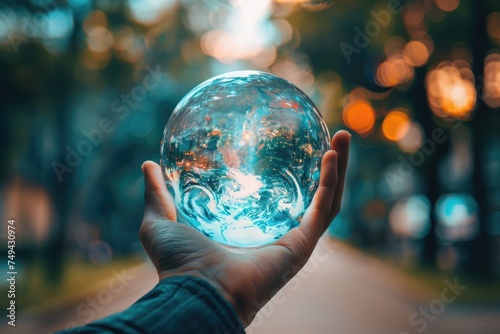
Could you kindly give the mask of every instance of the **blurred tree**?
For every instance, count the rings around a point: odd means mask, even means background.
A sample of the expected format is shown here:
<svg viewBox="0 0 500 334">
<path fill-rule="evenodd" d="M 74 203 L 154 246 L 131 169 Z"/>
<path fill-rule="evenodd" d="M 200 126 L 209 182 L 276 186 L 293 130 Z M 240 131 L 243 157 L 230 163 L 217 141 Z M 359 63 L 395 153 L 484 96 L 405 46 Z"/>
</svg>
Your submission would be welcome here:
<svg viewBox="0 0 500 334">
<path fill-rule="evenodd" d="M 492 110 L 485 102 L 484 95 L 484 88 L 481 84 L 485 75 L 484 71 L 485 65 L 485 61 L 490 45 L 486 28 L 487 16 L 494 11 L 492 7 L 488 1 L 481 1 L 474 4 L 474 27 L 471 45 L 473 52 L 474 72 L 477 82 L 478 93 L 477 105 L 474 118 L 472 122 L 473 132 L 473 155 L 474 159 L 473 170 L 474 197 L 478 203 L 479 208 L 478 215 L 478 219 L 481 225 L 478 236 L 472 241 L 470 253 L 466 260 L 466 268 L 469 272 L 476 273 L 481 277 L 488 279 L 492 278 L 493 270 L 491 236 L 487 234 L 489 213 L 491 213 L 493 208 L 489 199 L 494 195 L 487 186 L 484 167 L 486 159 L 487 144 L 499 128 L 500 122 L 497 111 Z"/>
<path fill-rule="evenodd" d="M 377 185 L 385 168 L 408 154 L 401 151 L 395 142 L 388 142 L 380 128 L 384 117 L 395 107 L 406 107 L 412 119 L 422 127 L 424 139 L 429 138 L 436 127 L 443 127 L 450 138 L 452 129 L 433 113 L 428 103 L 425 79 L 429 72 L 442 61 L 448 60 L 456 42 L 463 42 L 472 49 L 474 74 L 477 81 L 483 77 L 484 59 L 491 47 L 485 27 L 486 18 L 491 12 L 500 10 L 495 0 L 476 2 L 468 0 L 450 2 L 433 0 L 400 1 L 401 12 L 386 17 L 386 23 L 381 23 L 380 13 L 388 10 L 389 0 L 337 1 L 328 5 L 288 4 L 277 1 L 272 4 L 273 16 L 263 23 L 279 27 L 273 33 L 288 41 L 273 46 L 265 65 L 248 58 L 233 62 L 208 56 L 207 37 L 228 29 L 225 24 L 232 5 L 225 1 L 179 1 L 163 2 L 167 9 L 155 10 L 145 5 L 134 14 L 131 2 L 23 0 L 1 4 L 0 11 L 2 20 L 17 15 L 21 32 L 0 40 L 0 90 L 4 122 L 0 122 L 0 139 L 3 143 L 0 170 L 3 184 L 8 183 L 15 170 L 25 178 L 42 185 L 51 193 L 56 218 L 42 252 L 49 282 L 57 282 L 61 277 L 70 228 L 73 220 L 81 220 L 97 226 L 106 242 L 130 244 L 130 238 L 116 238 L 112 230 L 116 226 L 134 231 L 140 222 L 140 194 L 123 195 L 141 175 L 137 167 L 143 159 L 157 156 L 161 128 L 180 97 L 201 80 L 222 71 L 245 68 L 256 68 L 297 78 L 296 85 L 304 84 L 312 73 L 311 94 L 320 102 L 336 88 L 335 99 L 325 111 L 333 128 L 343 127 L 341 111 L 351 100 L 363 98 L 372 104 L 374 117 L 371 127 L 355 139 L 358 162 L 352 169 L 351 208 L 348 214 L 356 239 L 367 245 L 383 247 L 388 229 L 387 216 L 397 198 L 384 198 Z M 479 206 L 480 234 L 465 247 L 470 255 L 465 262 L 465 271 L 488 275 L 491 271 L 491 238 L 486 231 L 487 217 L 493 209 L 487 202 L 492 193 L 483 176 L 485 144 L 497 130 L 499 121 L 498 113 L 479 99 L 472 121 L 465 121 L 463 125 L 472 129 L 474 161 L 473 190 L 463 186 L 455 191 L 473 192 Z M 63 174 L 63 182 L 54 171 L 53 162 L 65 163 L 69 147 L 76 148 L 86 121 L 112 116 L 110 104 L 141 82 L 146 66 L 158 66 L 169 74 L 156 93 L 150 91 L 140 107 L 130 109 L 130 117 L 122 122 L 113 118 L 116 129 L 78 168 Z M 404 44 L 413 38 L 403 18 L 410 8 L 418 8 L 434 49 L 427 62 L 408 70 L 412 80 L 404 84 L 382 85 L 377 80 L 377 70 L 388 57 L 385 47 L 392 36 Z M 445 190 L 438 172 L 445 156 L 450 154 L 451 141 L 438 145 L 416 172 L 423 181 L 415 191 L 425 193 L 431 202 L 430 231 L 423 242 L 422 261 L 435 267 L 440 244 L 436 235 L 437 219 L 435 212 L 436 203 Z M 35 19 L 58 11 L 67 9 L 73 17 L 71 30 L 63 47 L 54 49 L 54 39 L 23 35 L 28 28 L 39 34 L 50 25 Z M 133 132 L 137 120 L 148 117 L 143 110 L 154 110 L 155 130 L 142 137 Z M 317 88 L 326 76 L 337 83 L 323 90 Z M 460 7 L 449 12 L 438 9 L 438 5 L 458 3 Z M 341 45 L 347 44 L 357 47 L 348 57 Z M 368 29 L 378 23 L 377 33 L 366 33 Z M 115 250 L 128 248 L 113 244 Z M 62 21 L 52 26 L 62 28 Z M 158 15 L 156 20 L 144 20 Z"/>
</svg>

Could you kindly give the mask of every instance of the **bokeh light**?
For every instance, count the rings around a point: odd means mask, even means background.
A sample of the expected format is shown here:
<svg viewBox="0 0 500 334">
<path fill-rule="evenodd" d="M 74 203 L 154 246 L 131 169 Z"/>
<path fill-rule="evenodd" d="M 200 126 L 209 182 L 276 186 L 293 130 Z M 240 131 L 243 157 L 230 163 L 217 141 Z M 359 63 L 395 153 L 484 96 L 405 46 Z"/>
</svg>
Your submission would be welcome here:
<svg viewBox="0 0 500 334">
<path fill-rule="evenodd" d="M 413 80 L 414 76 L 414 72 L 413 67 L 410 66 L 403 55 L 398 53 L 391 56 L 385 61 L 381 63 L 377 69 L 376 76 L 376 81 L 380 86 L 385 87 L 391 87 L 406 84 Z"/>
<path fill-rule="evenodd" d="M 474 84 L 474 76 L 468 64 L 464 61 L 459 60 L 452 63 L 444 62 L 434 69 L 429 72 L 426 77 L 426 86 L 429 105 L 431 109 L 436 115 L 441 117 L 448 116 L 460 118 L 465 118 L 469 116 L 476 104 L 476 90 Z"/>
<path fill-rule="evenodd" d="M 367 101 L 361 100 L 355 100 L 350 102 L 344 107 L 342 117 L 344 123 L 351 129 L 362 135 L 366 135 L 373 129 L 375 122 L 375 113 L 371 105 Z"/>
<path fill-rule="evenodd" d="M 500 12 L 496 12 L 489 14 L 487 17 L 486 24 L 487 32 L 491 39 L 493 39 L 496 43 L 500 44 Z"/>
<path fill-rule="evenodd" d="M 61 9 L 57 9 L 49 12 L 45 17 L 45 30 L 44 37 L 48 39 L 64 38 L 66 36 L 70 34 L 73 29 L 73 17 L 70 11 Z"/>
<path fill-rule="evenodd" d="M 404 53 L 405 57 L 409 64 L 415 67 L 418 67 L 426 64 L 429 58 L 430 54 L 425 44 L 417 40 L 413 40 L 406 45 L 404 49 Z"/>
<path fill-rule="evenodd" d="M 177 4 L 177 0 L 150 0 L 146 1 L 136 0 L 128 0 L 127 4 L 131 17 L 138 22 L 142 24 L 152 24 L 156 23 L 163 18 L 164 14 L 174 9 L 176 4 Z"/>
<path fill-rule="evenodd" d="M 113 43 L 113 36 L 109 30 L 104 27 L 94 27 L 90 29 L 87 35 L 87 44 L 89 49 L 97 53 L 103 53 L 109 50 Z"/>
<path fill-rule="evenodd" d="M 308 63 L 304 61 L 300 62 L 295 60 L 291 58 L 286 58 L 281 61 L 275 63 L 271 68 L 271 72 L 276 75 L 285 79 L 298 87 L 303 91 L 309 95 L 313 94 L 315 86 L 315 78 L 311 70 L 308 66 Z"/>
<path fill-rule="evenodd" d="M 395 110 L 387 114 L 383 121 L 382 126 L 382 133 L 388 140 L 395 141 L 402 140 L 408 132 L 410 128 L 411 122 L 409 116 L 404 112 L 399 110 Z"/>
<path fill-rule="evenodd" d="M 478 231 L 478 222 L 477 218 L 478 210 L 478 206 L 476 200 L 468 194 L 462 193 L 452 193 L 450 194 L 442 195 L 436 203 L 436 217 L 438 221 L 437 232 L 438 236 L 443 240 L 453 241 L 466 240 L 472 239 Z"/>
<path fill-rule="evenodd" d="M 421 36 L 426 33 L 427 29 L 424 12 L 422 8 L 418 5 L 408 4 L 405 9 L 403 16 L 403 22 L 405 26 L 406 30 L 410 36 L 415 37 Z"/>
<path fill-rule="evenodd" d="M 140 36 L 129 26 L 124 26 L 116 32 L 113 46 L 116 52 L 117 57 L 122 60 L 128 62 L 133 63 L 138 61 L 144 52 L 144 43 Z"/>
<path fill-rule="evenodd" d="M 423 132 L 422 128 L 419 124 L 415 123 L 411 123 L 405 135 L 397 141 L 398 145 L 403 152 L 411 153 L 416 151 L 422 146 L 423 140 Z"/>
<path fill-rule="evenodd" d="M 291 38 L 291 28 L 282 20 L 271 21 L 272 5 L 272 0 L 259 0 L 250 2 L 244 1 L 231 1 L 218 15 L 215 11 L 210 12 L 209 22 L 204 25 L 197 22 L 205 14 L 196 6 L 191 9 L 192 21 L 201 34 L 201 47 L 204 53 L 213 57 L 224 63 L 230 64 L 240 60 L 253 60 L 254 64 L 264 68 L 272 64 L 276 56 L 276 46 L 284 43 Z"/>
<path fill-rule="evenodd" d="M 460 0 L 435 0 L 435 2 L 438 8 L 446 12 L 450 12 L 455 10 L 459 7 L 460 3 Z"/>
<path fill-rule="evenodd" d="M 19 45 L 23 45 L 31 41 L 37 41 L 41 43 L 47 51 L 53 54 L 59 54 L 66 50 L 75 27 L 75 20 L 72 10 L 63 6 L 55 6 L 52 10 L 33 12 L 28 11 L 22 6 L 12 7 L 16 10 L 9 9 L 8 6 L 0 5 L 0 45 L 11 49 L 17 50 Z"/>
<path fill-rule="evenodd" d="M 392 208 L 389 214 L 389 223 L 393 233 L 399 236 L 418 238 L 422 238 L 428 233 L 430 226 L 430 214 L 431 206 L 429 201 L 424 195 L 414 195 L 409 197 L 399 200 Z"/>
<path fill-rule="evenodd" d="M 493 108 L 500 107 L 500 54 L 496 53 L 492 53 L 486 57 L 485 61 L 484 74 L 484 80 L 481 94 L 484 99 L 486 104 Z"/>
<path fill-rule="evenodd" d="M 108 20 L 106 15 L 102 11 L 96 10 L 89 14 L 83 23 L 83 30 L 85 33 L 87 47 L 83 57 L 83 62 L 86 67 L 93 70 L 100 70 L 106 67 L 111 59 L 111 47 L 113 46 L 114 40 L 113 35 L 108 28 Z"/>
</svg>

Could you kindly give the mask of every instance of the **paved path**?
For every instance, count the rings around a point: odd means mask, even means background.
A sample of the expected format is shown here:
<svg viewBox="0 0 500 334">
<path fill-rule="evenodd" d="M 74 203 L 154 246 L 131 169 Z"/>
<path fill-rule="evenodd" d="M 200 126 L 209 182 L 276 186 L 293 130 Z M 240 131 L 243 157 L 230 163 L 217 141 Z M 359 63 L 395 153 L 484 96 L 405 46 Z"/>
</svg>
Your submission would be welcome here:
<svg viewBox="0 0 500 334">
<path fill-rule="evenodd" d="M 368 256 L 348 246 L 323 238 L 308 263 L 296 277 L 258 313 L 246 333 L 265 334 L 285 333 L 292 334 L 316 334 L 331 333 L 354 334 L 411 334 L 415 333 L 438 334 L 500 334 L 500 307 L 491 307 L 485 310 L 462 306 L 457 302 L 444 303 L 441 299 L 441 291 L 432 291 L 408 275 L 382 262 Z M 149 264 L 126 269 L 125 289 L 121 289 L 117 279 L 112 277 L 95 284 L 81 293 L 78 299 L 31 309 L 18 317 L 18 325 L 13 333 L 45 333 L 106 316 L 124 309 L 153 287 L 156 282 L 156 273 Z M 424 308 L 433 309 L 424 315 L 413 314 Z M 447 292 L 446 298 L 452 299 L 453 293 Z M 0 332 L 7 332 L 2 323 Z M 448 288 L 443 281 L 443 289 Z"/>
</svg>

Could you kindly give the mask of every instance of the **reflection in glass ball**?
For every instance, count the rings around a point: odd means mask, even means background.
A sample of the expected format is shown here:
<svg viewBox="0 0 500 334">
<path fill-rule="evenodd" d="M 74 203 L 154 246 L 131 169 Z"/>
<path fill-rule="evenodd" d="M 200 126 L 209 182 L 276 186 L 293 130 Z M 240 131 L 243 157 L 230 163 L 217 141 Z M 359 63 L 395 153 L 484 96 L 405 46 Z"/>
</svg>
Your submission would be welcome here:
<svg viewBox="0 0 500 334">
<path fill-rule="evenodd" d="M 218 76 L 203 82 L 184 97 L 177 106 L 165 128 L 161 149 L 161 163 L 167 186 L 174 199 L 180 221 L 191 225 L 211 239 L 227 245 L 241 247 L 255 247 L 273 242 L 298 225 L 318 186 L 321 157 L 329 149 L 329 135 L 328 130 L 317 109 L 305 94 L 287 81 L 267 73 L 252 71 L 237 71 Z"/>
</svg>

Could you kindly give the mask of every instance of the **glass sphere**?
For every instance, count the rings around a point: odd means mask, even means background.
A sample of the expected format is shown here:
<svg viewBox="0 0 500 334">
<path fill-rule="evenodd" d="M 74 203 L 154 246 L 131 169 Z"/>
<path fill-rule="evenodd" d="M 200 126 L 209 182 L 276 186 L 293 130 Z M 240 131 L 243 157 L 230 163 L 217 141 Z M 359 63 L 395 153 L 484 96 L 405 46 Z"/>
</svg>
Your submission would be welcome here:
<svg viewBox="0 0 500 334">
<path fill-rule="evenodd" d="M 240 247 L 255 247 L 271 243 L 298 225 L 318 186 L 321 158 L 329 148 L 329 135 L 328 130 L 318 110 L 306 94 L 285 80 L 270 74 L 256 71 L 237 71 L 214 77 L 200 84 L 185 96 L 175 108 L 165 128 L 161 149 L 161 164 L 167 187 L 173 197 L 177 210 L 179 221 L 189 224 L 210 238 L 225 245 Z"/>
</svg>

